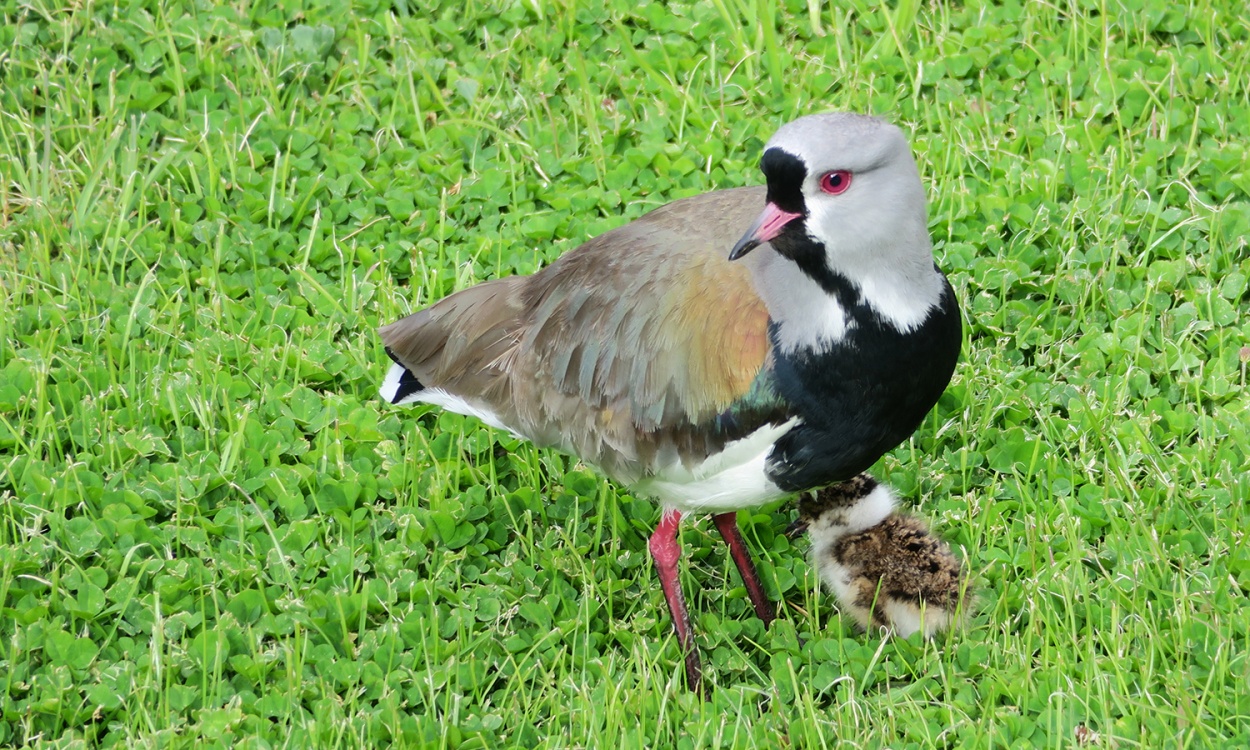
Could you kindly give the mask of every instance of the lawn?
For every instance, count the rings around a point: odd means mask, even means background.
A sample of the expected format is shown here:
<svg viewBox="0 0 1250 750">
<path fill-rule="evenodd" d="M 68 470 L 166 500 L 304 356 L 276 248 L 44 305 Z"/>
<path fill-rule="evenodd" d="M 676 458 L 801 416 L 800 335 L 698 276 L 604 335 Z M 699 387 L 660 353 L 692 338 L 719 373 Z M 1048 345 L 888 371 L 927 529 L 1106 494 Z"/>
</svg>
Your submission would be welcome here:
<svg viewBox="0 0 1250 750">
<path fill-rule="evenodd" d="M 0 746 L 66 747 L 570 747 L 1213 748 L 1250 746 L 1250 400 L 1250 20 L 1235 0 L 943 3 L 793 0 L 419 2 L 77 2 L 0 1 Z M 711 523 L 686 526 L 683 576 L 713 692 L 705 702 L 683 689 L 682 662 L 645 545 L 660 512 L 566 456 L 537 450 L 466 417 L 381 404 L 375 392 L 387 365 L 375 328 L 480 279 L 532 271 L 588 238 L 678 197 L 762 180 L 755 164 L 771 131 L 793 117 L 834 108 L 879 113 L 909 133 L 926 183 L 937 255 L 962 300 L 967 341 L 953 384 L 922 428 L 874 469 L 965 556 L 978 597 L 967 629 L 926 642 L 859 633 L 818 589 L 802 541 L 783 536 L 797 510 L 787 501 L 739 515 L 770 592 L 784 601 L 778 622 L 765 632 Z"/>
</svg>

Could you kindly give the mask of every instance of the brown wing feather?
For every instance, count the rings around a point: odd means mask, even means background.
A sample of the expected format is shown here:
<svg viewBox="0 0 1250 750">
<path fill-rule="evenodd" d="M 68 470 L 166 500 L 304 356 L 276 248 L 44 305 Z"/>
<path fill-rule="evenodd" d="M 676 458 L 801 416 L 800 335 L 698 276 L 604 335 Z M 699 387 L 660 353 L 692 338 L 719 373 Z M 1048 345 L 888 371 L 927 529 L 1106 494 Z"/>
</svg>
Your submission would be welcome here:
<svg viewBox="0 0 1250 750">
<path fill-rule="evenodd" d="M 540 445 L 553 445 L 569 451 L 628 482 L 660 460 L 698 460 L 725 440 L 705 429 L 706 423 L 747 392 L 768 357 L 767 314 L 744 266 L 727 261 L 728 251 L 764 205 L 763 188 L 746 188 L 705 194 L 664 206 L 631 223 L 586 242 L 533 276 L 496 280 L 467 289 L 380 331 L 391 352 L 427 387 L 438 387 L 495 412 L 501 421 Z"/>
<path fill-rule="evenodd" d="M 519 302 L 519 292 L 527 277 L 511 277 L 486 282 L 458 292 L 425 309 L 380 329 L 381 338 L 394 356 L 426 386 L 441 388 L 455 394 L 478 399 L 489 404 L 509 397 L 509 361 L 516 353 L 524 311 Z"/>
</svg>

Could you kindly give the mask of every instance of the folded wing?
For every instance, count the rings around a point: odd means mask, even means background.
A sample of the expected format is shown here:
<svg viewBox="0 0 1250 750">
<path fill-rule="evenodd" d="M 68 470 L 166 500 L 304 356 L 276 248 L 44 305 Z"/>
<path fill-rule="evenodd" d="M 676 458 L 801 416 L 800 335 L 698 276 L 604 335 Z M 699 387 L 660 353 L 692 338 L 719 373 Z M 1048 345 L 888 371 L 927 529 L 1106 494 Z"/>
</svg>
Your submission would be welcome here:
<svg viewBox="0 0 1250 750">
<path fill-rule="evenodd" d="M 427 401 L 501 425 L 541 445 L 559 447 L 595 464 L 620 481 L 632 482 L 674 461 L 692 465 L 764 424 L 785 422 L 789 414 L 771 386 L 767 311 L 753 287 L 746 267 L 727 261 L 729 250 L 764 204 L 763 188 L 746 188 L 705 194 L 666 205 L 627 225 L 590 240 L 533 276 L 500 279 L 471 287 L 380 331 L 389 354 L 414 382 L 401 400 Z"/>
</svg>

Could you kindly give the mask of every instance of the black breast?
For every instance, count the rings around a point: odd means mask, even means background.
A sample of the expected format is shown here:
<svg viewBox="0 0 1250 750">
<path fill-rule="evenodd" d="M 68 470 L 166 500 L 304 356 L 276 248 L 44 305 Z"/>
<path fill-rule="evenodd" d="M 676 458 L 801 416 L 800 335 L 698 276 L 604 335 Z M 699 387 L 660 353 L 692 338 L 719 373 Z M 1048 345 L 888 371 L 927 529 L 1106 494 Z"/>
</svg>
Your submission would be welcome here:
<svg viewBox="0 0 1250 750">
<path fill-rule="evenodd" d="M 961 346 L 961 320 L 953 292 L 946 280 L 939 304 L 919 328 L 904 334 L 882 319 L 862 301 L 844 279 L 828 279 L 854 324 L 844 339 L 827 350 L 778 355 L 774 365 L 778 389 L 803 422 L 777 441 L 768 459 L 766 473 L 783 490 L 796 492 L 845 481 L 870 468 L 882 455 L 910 437 L 950 382 Z"/>
</svg>

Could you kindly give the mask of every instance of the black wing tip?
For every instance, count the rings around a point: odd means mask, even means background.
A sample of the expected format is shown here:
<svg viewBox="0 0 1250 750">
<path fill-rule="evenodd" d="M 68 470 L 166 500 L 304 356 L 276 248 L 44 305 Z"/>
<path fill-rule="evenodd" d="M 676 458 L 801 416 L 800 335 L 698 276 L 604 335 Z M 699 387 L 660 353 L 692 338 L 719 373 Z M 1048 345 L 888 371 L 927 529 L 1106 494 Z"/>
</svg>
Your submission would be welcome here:
<svg viewBox="0 0 1250 750">
<path fill-rule="evenodd" d="M 392 398 L 392 403 L 399 403 L 411 395 L 425 389 L 425 386 L 409 371 L 405 369 L 397 386 L 395 393 Z"/>
<path fill-rule="evenodd" d="M 385 347 L 385 351 L 388 357 L 397 365 L 404 369 L 394 391 L 390 398 L 391 403 L 397 404 L 413 394 L 425 389 L 425 387 L 419 380 L 395 354 L 390 347 Z"/>
</svg>

